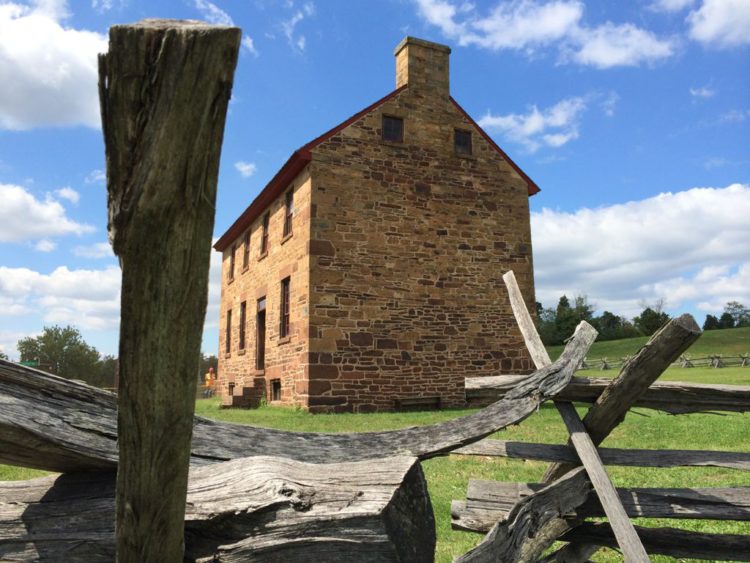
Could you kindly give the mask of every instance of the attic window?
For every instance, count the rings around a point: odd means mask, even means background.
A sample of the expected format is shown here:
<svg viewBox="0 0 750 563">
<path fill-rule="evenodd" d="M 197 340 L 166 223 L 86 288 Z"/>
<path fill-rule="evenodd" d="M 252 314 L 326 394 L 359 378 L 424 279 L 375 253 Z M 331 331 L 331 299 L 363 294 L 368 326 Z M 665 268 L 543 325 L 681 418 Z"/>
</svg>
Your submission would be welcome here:
<svg viewBox="0 0 750 563">
<path fill-rule="evenodd" d="M 472 155 L 472 143 L 471 132 L 457 129 L 454 132 L 454 150 L 456 154 L 463 155 Z"/>
<path fill-rule="evenodd" d="M 383 115 L 382 120 L 382 139 L 387 141 L 403 143 L 403 119 L 401 118 L 391 116 Z"/>
</svg>

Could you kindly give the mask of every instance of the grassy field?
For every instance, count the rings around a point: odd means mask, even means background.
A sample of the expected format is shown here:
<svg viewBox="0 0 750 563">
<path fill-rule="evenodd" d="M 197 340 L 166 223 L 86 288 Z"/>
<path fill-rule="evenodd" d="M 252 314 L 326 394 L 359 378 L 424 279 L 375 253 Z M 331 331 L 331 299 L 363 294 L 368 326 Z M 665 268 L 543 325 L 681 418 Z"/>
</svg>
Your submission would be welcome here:
<svg viewBox="0 0 750 563">
<path fill-rule="evenodd" d="M 689 357 L 695 358 L 718 354 L 726 356 L 737 356 L 741 354 L 750 353 L 750 326 L 741 328 L 706 331 L 701 336 L 689 349 L 686 353 Z M 648 337 L 598 342 L 593 344 L 588 354 L 588 358 L 601 358 L 605 357 L 611 360 L 617 359 L 633 354 L 648 341 Z M 552 346 L 548 348 L 551 358 L 556 359 L 562 351 L 563 346 Z"/>
<path fill-rule="evenodd" d="M 750 413 L 719 415 L 699 414 L 672 416 L 645 409 L 630 414 L 603 445 L 610 447 L 750 451 Z M 423 463 L 436 518 L 438 539 L 436 560 L 443 563 L 468 550 L 481 540 L 482 535 L 455 531 L 450 528 L 450 504 L 452 499 L 464 499 L 469 478 L 532 482 L 540 480 L 547 463 L 466 456 L 449 456 L 429 460 Z M 392 429 L 436 423 L 474 412 L 470 409 L 403 413 L 312 415 L 300 410 L 266 407 L 253 410 L 221 410 L 215 398 L 196 402 L 196 414 L 230 422 L 283 429 L 325 432 L 350 432 Z M 631 487 L 675 487 L 750 486 L 750 472 L 710 468 L 639 468 L 609 467 L 615 485 Z M 499 439 L 564 444 L 567 434 L 556 410 L 551 405 L 546 405 L 521 424 L 497 433 L 494 437 Z M 662 380 L 677 380 L 707 383 L 724 383 L 750 385 L 750 368 L 671 368 L 662 376 Z M 695 356 L 711 353 L 734 354 L 750 351 L 750 328 L 707 332 L 690 351 Z M 672 520 L 640 519 L 635 523 L 647 526 L 676 526 L 704 532 L 750 534 L 750 522 L 719 522 L 695 520 Z M 634 353 L 646 339 L 634 339 L 626 341 L 595 343 L 591 357 L 607 356 L 612 358 Z M 0 465 L 0 480 L 27 479 L 44 473 Z M 595 556 L 594 561 L 608 562 L 621 561 L 619 554 L 612 550 L 602 550 Z M 586 370 L 578 375 L 613 377 L 618 370 L 599 371 Z M 653 561 L 674 561 L 670 558 L 654 556 Z"/>
</svg>

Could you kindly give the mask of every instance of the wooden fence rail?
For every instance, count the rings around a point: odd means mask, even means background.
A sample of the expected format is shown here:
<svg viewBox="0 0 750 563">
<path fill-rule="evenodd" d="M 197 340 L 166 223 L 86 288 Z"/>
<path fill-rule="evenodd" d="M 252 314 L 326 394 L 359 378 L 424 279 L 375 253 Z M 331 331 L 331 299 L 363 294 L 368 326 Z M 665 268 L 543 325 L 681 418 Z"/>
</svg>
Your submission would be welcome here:
<svg viewBox="0 0 750 563">
<path fill-rule="evenodd" d="M 460 562 L 508 561 L 586 561 L 601 546 L 620 547 L 627 561 L 646 561 L 645 552 L 694 557 L 700 555 L 717 560 L 746 560 L 750 557 L 737 558 L 737 550 L 748 550 L 750 536 L 703 534 L 668 528 L 649 530 L 625 525 L 627 517 L 692 518 L 750 521 L 750 487 L 719 488 L 617 489 L 616 499 L 611 498 L 608 487 L 592 486 L 597 480 L 607 485 L 609 480 L 601 464 L 657 467 L 708 466 L 750 470 L 750 454 L 742 452 L 723 452 L 684 450 L 630 450 L 611 448 L 582 449 L 580 441 L 598 444 L 621 422 L 630 408 L 637 406 L 661 409 L 675 414 L 710 411 L 750 411 L 750 387 L 655 382 L 656 378 L 680 357 L 701 333 L 691 316 L 686 315 L 668 322 L 637 354 L 623 362 L 620 375 L 614 380 L 575 378 L 554 398 L 573 438 L 569 445 L 533 444 L 486 439 L 456 450 L 455 454 L 509 457 L 553 461 L 545 476 L 545 483 L 531 484 L 470 480 L 465 500 L 452 502 L 452 526 L 459 530 L 488 532 L 483 542 L 460 558 Z M 504 276 L 513 310 L 536 366 L 549 362 L 511 272 Z M 480 402 L 504 395 L 523 375 L 467 379 L 467 398 Z M 571 405 L 563 400 L 593 403 L 581 425 Z M 569 543 L 550 555 L 542 557 L 542 552 L 558 538 Z M 607 514 L 610 523 L 584 523 L 584 519 Z M 583 459 L 585 468 L 575 468 Z M 623 521 L 620 509 L 627 515 Z"/>
</svg>

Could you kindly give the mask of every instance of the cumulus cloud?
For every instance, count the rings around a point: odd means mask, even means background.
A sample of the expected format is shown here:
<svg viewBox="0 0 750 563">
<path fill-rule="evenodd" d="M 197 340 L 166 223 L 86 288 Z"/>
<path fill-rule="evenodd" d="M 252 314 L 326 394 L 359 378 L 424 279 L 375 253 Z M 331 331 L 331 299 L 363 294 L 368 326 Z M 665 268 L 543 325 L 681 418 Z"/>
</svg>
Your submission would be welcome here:
<svg viewBox="0 0 750 563">
<path fill-rule="evenodd" d="M 207 0 L 194 0 L 194 6 L 201 14 L 205 21 L 213 24 L 227 26 L 233 26 L 234 22 L 227 12 L 226 12 L 213 3 Z"/>
<path fill-rule="evenodd" d="M 35 244 L 34 249 L 40 252 L 46 253 L 54 251 L 57 247 L 56 243 L 47 239 L 41 239 Z"/>
<path fill-rule="evenodd" d="M 688 15 L 687 20 L 689 27 L 689 36 L 693 39 L 702 43 L 707 46 L 719 48 L 730 48 L 750 44 L 750 2 L 746 0 L 704 0 L 699 8 Z"/>
<path fill-rule="evenodd" d="M 0 184 L 0 201 L 4 202 L 0 207 L 0 242 L 18 242 L 72 234 L 79 235 L 94 232 L 94 226 L 78 223 L 68 218 L 62 205 L 56 200 L 50 197 L 41 201 L 22 187 L 16 185 Z"/>
<path fill-rule="evenodd" d="M 691 6 L 695 3 L 695 0 L 655 0 L 650 7 L 653 11 L 666 12 L 677 12 L 685 9 Z"/>
<path fill-rule="evenodd" d="M 540 110 L 535 106 L 531 106 L 526 114 L 493 115 L 488 112 L 478 122 L 481 126 L 490 132 L 495 132 L 514 142 L 519 143 L 532 153 L 543 146 L 559 147 L 574 139 L 578 138 L 580 118 L 587 106 L 586 100 L 582 96 L 565 99 L 550 107 Z"/>
<path fill-rule="evenodd" d="M 724 188 L 697 188 L 675 193 L 665 193 L 643 200 L 594 209 L 582 209 L 572 213 L 545 209 L 532 215 L 537 300 L 551 307 L 561 295 L 586 294 L 598 308 L 632 316 L 641 310 L 640 303 L 666 298 L 669 307 L 675 311 L 699 299 L 706 311 L 721 310 L 715 306 L 730 300 L 750 303 L 750 247 L 747 243 L 750 238 L 750 185 L 734 184 Z"/>
<path fill-rule="evenodd" d="M 106 182 L 106 172 L 98 169 L 94 169 L 83 179 L 86 184 L 101 183 Z"/>
<path fill-rule="evenodd" d="M 471 45 L 492 50 L 518 50 L 528 53 L 534 53 L 543 48 L 557 48 L 561 62 L 574 62 L 599 68 L 608 68 L 618 66 L 635 66 L 646 63 L 652 63 L 672 55 L 675 47 L 672 40 L 659 38 L 649 31 L 628 23 L 619 25 L 609 22 L 593 27 L 583 24 L 584 4 L 578 0 L 557 0 L 542 3 L 536 0 L 514 0 L 507 2 L 499 2 L 485 14 L 480 13 L 473 4 L 448 0 L 415 0 L 419 15 L 427 22 L 439 28 L 444 35 L 464 46 Z"/>
<path fill-rule="evenodd" d="M 235 163 L 235 167 L 243 178 L 248 178 L 254 175 L 257 171 L 257 167 L 255 163 L 247 162 L 243 161 L 239 161 Z"/>
<path fill-rule="evenodd" d="M 107 40 L 103 34 L 66 27 L 61 23 L 68 15 L 66 1 L 46 0 L 31 4 L 5 3 L 0 5 L 0 80 L 4 86 L 0 90 L 0 129 L 22 130 L 43 126 L 59 126 L 82 125 L 98 128 L 100 121 L 97 80 L 97 53 L 107 52 Z"/>
<path fill-rule="evenodd" d="M 64 199 L 76 205 L 80 200 L 80 194 L 75 190 L 69 187 L 64 187 L 59 189 L 54 192 L 57 197 L 61 199 Z"/>
<path fill-rule="evenodd" d="M 77 246 L 72 250 L 73 254 L 80 257 L 93 259 L 108 258 L 115 257 L 111 247 L 111 245 L 107 242 L 103 242 L 101 243 L 97 243 L 85 246 Z"/>
<path fill-rule="evenodd" d="M 64 266 L 56 269 L 49 274 L 45 274 L 26 268 L 16 268 L 0 267 L 0 302 L 5 302 L 9 307 L 0 308 L 1 315 L 35 312 L 41 316 L 44 322 L 54 324 L 72 324 L 81 328 L 100 329 L 115 328 L 119 322 L 119 296 L 121 275 L 118 267 L 111 267 L 101 270 L 71 270 Z"/>
</svg>

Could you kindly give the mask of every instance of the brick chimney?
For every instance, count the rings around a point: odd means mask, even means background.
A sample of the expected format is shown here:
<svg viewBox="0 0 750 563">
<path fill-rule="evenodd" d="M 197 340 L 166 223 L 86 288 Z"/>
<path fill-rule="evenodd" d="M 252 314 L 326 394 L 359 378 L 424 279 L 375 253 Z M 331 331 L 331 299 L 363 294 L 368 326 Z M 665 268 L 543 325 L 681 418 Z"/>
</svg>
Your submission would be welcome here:
<svg viewBox="0 0 750 563">
<path fill-rule="evenodd" d="M 396 59 L 396 88 L 400 87 L 406 84 L 412 89 L 428 91 L 449 98 L 449 57 L 452 50 L 447 46 L 407 36 L 397 46 L 394 51 Z"/>
</svg>

